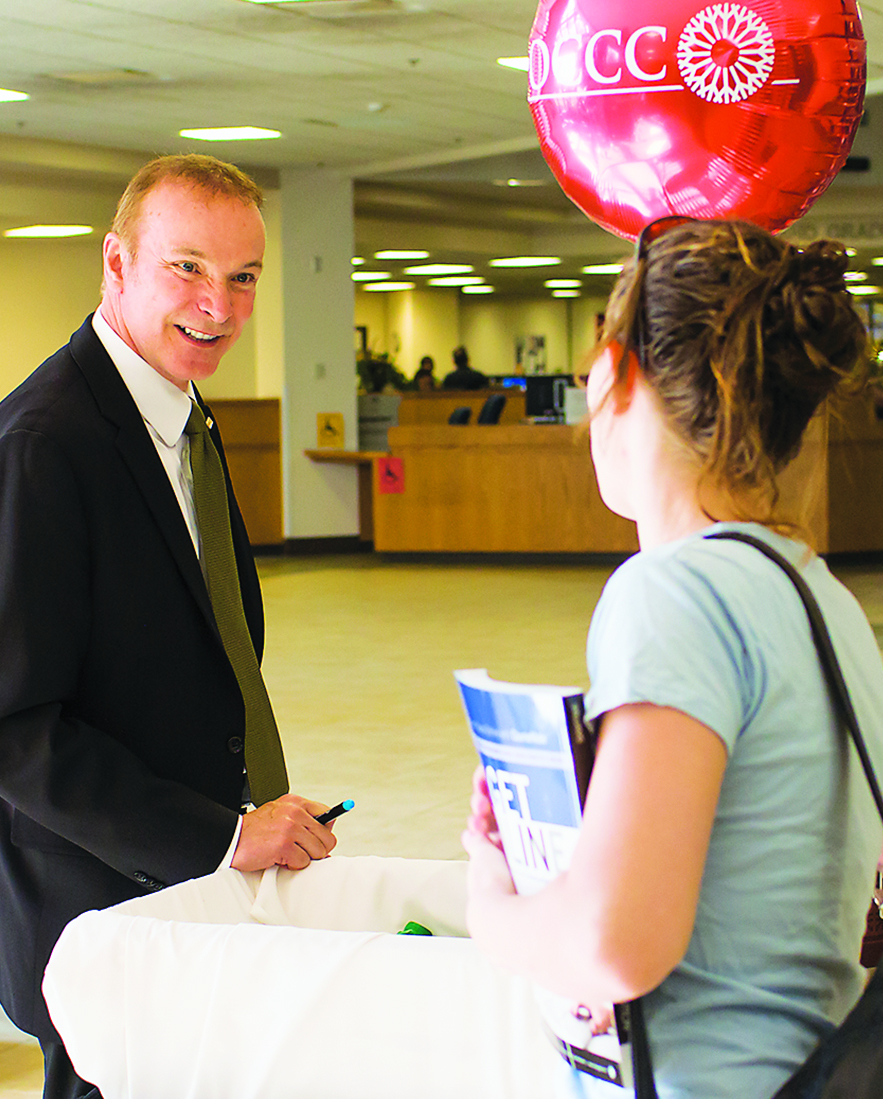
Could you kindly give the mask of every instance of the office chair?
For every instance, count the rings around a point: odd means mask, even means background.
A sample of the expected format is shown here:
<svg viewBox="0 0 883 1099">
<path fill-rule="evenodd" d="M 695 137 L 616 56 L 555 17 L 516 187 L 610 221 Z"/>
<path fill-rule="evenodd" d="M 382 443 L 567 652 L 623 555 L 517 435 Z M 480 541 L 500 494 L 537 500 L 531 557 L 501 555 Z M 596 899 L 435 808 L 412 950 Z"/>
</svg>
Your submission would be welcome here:
<svg viewBox="0 0 883 1099">
<path fill-rule="evenodd" d="M 454 409 L 450 415 L 448 421 L 449 424 L 468 424 L 471 414 L 471 407 L 467 406 L 461 406 Z"/>
<path fill-rule="evenodd" d="M 506 402 L 506 397 L 501 394 L 492 394 L 485 401 L 480 411 L 477 422 L 480 424 L 497 424 L 499 420 Z"/>
</svg>

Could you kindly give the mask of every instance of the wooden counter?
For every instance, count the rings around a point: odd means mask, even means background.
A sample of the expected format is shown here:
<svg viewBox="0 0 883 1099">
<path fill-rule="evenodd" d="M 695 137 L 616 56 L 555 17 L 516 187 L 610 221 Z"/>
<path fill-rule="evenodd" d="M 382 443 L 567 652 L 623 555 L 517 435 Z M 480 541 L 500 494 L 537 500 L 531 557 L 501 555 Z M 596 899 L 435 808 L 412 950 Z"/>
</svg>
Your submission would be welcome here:
<svg viewBox="0 0 883 1099">
<path fill-rule="evenodd" d="M 792 502 L 792 512 L 797 520 L 808 529 L 815 549 L 824 554 L 883 552 L 883 423 L 876 414 L 872 395 L 867 395 L 852 400 L 834 402 L 810 422 L 801 453 L 780 479 L 783 500 Z"/>
<path fill-rule="evenodd" d="M 869 396 L 835 408 L 829 415 L 826 461 L 822 469 L 827 510 L 827 529 L 823 532 L 822 549 L 831 553 L 875 551 L 883 551 L 883 422 L 876 413 L 873 398 Z"/>
<path fill-rule="evenodd" d="M 451 426 L 447 424 L 390 428 L 390 452 L 403 460 L 404 492 L 382 495 L 374 482 L 374 542 L 376 550 L 390 552 L 581 552 L 610 553 L 630 552 L 638 548 L 634 525 L 610 513 L 599 497 L 586 441 L 577 442 L 575 427 L 562 425 L 535 425 Z"/>
<path fill-rule="evenodd" d="M 276 546 L 284 541 L 283 520 L 281 434 L 281 403 L 278 398 L 256 399 L 216 399 L 209 402 L 221 433 L 231 479 L 252 546 Z"/>
<path fill-rule="evenodd" d="M 389 431 L 390 454 L 402 461 L 400 492 L 383 492 L 377 470 L 385 453 L 308 451 L 316 461 L 345 461 L 359 466 L 362 537 L 384 552 L 630 553 L 638 547 L 634 525 L 610 513 L 599 497 L 586 440 L 578 441 L 576 428 L 563 425 L 451 425 L 441 423 L 393 427 Z M 870 395 L 822 412 L 811 424 L 801 454 L 781 479 L 782 511 L 806 528 L 820 553 L 883 552 L 883 426 Z"/>
<path fill-rule="evenodd" d="M 425 392 L 403 392 L 398 414 L 398 426 L 408 426 L 428 424 L 447 424 L 450 414 L 458 407 L 467 406 L 472 410 L 471 421 L 474 425 L 481 409 L 490 393 L 500 393 L 507 398 L 500 420 L 500 424 L 516 424 L 525 418 L 525 394 L 523 390 L 513 387 L 507 388 L 496 387 L 475 391 L 458 391 L 441 389 Z"/>
</svg>

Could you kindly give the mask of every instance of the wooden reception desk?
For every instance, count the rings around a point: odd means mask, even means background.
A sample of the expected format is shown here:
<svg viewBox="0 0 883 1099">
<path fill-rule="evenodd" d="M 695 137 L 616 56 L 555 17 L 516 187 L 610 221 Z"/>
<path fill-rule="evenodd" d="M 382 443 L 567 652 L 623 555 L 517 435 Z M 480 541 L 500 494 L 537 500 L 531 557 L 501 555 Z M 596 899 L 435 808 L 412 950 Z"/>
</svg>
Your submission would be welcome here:
<svg viewBox="0 0 883 1099">
<path fill-rule="evenodd" d="M 513 424 L 460 426 L 426 423 L 394 427 L 389 430 L 389 454 L 351 452 L 307 451 L 316 461 L 346 461 L 360 466 L 362 536 L 382 552 L 630 553 L 638 547 L 634 525 L 612 514 L 600 500 L 586 440 L 573 426 Z M 820 553 L 883 553 L 883 422 L 868 396 L 819 415 L 811 424 L 803 450 L 782 480 L 783 500 L 805 499 L 810 508 L 801 515 Z M 381 476 L 384 460 L 390 456 L 402 463 L 392 478 Z M 392 480 L 397 491 L 387 491 Z"/>
<path fill-rule="evenodd" d="M 612 514 L 600 500 L 585 439 L 577 441 L 575 427 L 560 425 L 451 425 L 398 426 L 389 430 L 390 454 L 402 460 L 403 492 L 381 493 L 375 480 L 373 524 L 375 548 L 380 551 L 479 552 L 579 552 L 612 553 L 629 552 L 637 548 L 634 525 Z"/>
</svg>

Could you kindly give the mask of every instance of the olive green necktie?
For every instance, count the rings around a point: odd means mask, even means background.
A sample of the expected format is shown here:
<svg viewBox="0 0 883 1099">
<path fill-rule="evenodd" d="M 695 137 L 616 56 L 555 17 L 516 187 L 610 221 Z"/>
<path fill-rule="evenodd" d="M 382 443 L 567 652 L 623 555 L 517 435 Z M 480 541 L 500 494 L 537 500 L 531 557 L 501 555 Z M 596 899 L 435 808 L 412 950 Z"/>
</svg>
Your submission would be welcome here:
<svg viewBox="0 0 883 1099">
<path fill-rule="evenodd" d="M 223 644 L 239 684 L 245 707 L 245 763 L 251 800 L 257 806 L 288 792 L 288 781 L 279 734 L 245 618 L 231 532 L 226 483 L 219 455 L 208 433 L 206 419 L 195 401 L 185 428 L 190 441 L 190 458 L 196 514 L 200 537 L 203 570 L 215 617 Z"/>
</svg>

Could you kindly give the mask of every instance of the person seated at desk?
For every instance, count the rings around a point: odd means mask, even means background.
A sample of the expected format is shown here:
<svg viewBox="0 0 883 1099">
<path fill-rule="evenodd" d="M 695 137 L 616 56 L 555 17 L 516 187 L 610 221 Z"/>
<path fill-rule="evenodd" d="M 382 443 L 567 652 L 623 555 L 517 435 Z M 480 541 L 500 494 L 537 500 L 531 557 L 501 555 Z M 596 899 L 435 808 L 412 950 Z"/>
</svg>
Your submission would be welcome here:
<svg viewBox="0 0 883 1099">
<path fill-rule="evenodd" d="M 413 381 L 415 389 L 419 391 L 433 391 L 436 387 L 436 380 L 434 374 L 434 361 L 431 356 L 426 355 L 420 360 L 420 364 L 418 370 L 415 374 Z"/>
<path fill-rule="evenodd" d="M 453 371 L 446 375 L 443 381 L 443 387 L 447 389 L 466 390 L 476 390 L 485 388 L 488 384 L 488 380 L 485 375 L 471 367 L 465 347 L 459 346 L 453 351 L 452 356 L 455 367 Z"/>
</svg>

